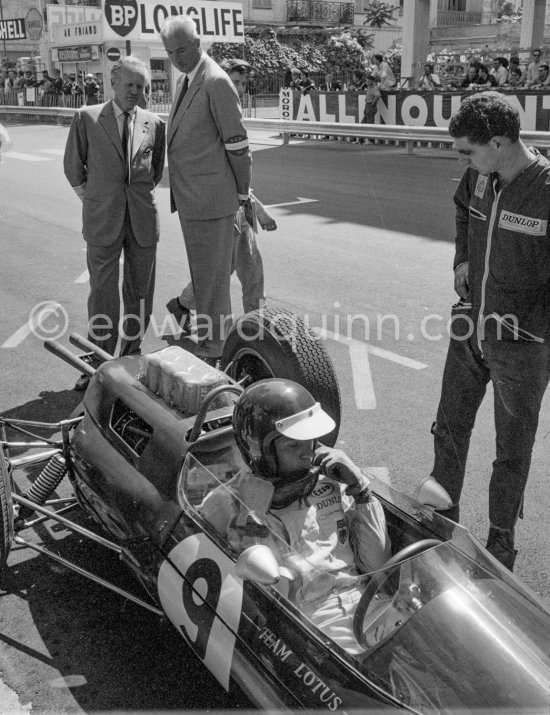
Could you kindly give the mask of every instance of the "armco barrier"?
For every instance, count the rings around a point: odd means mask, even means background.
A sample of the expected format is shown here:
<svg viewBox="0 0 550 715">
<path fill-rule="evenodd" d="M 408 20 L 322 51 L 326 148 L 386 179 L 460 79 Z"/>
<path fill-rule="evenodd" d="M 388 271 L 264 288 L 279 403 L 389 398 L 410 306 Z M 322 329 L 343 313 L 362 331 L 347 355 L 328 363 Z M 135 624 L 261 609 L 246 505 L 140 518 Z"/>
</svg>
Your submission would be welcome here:
<svg viewBox="0 0 550 715">
<path fill-rule="evenodd" d="M 280 135 L 284 144 L 288 144 L 292 135 L 313 135 L 364 138 L 405 144 L 408 153 L 412 153 L 415 143 L 429 143 L 450 145 L 453 141 L 445 127 L 427 127 L 375 124 L 340 123 L 251 118 L 242 120 L 248 130 L 266 130 Z M 0 106 L 0 119 L 39 120 L 53 120 L 61 124 L 69 123 L 75 110 L 70 108 L 10 107 Z M 550 149 L 550 133 L 543 131 L 521 131 L 521 138 L 525 143 L 546 151 Z M 165 122 L 169 119 L 167 114 L 158 114 Z"/>
</svg>

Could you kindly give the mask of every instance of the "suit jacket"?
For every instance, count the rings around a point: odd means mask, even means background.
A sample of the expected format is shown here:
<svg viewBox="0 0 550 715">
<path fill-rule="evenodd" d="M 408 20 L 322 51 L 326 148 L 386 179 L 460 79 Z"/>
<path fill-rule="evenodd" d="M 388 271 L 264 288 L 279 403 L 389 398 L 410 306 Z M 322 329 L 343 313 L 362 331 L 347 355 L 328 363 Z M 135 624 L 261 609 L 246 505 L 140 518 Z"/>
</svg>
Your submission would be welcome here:
<svg viewBox="0 0 550 715">
<path fill-rule="evenodd" d="M 123 150 L 118 125 L 111 100 L 107 103 L 79 109 L 74 115 L 66 145 L 64 159 L 65 176 L 73 188 L 83 187 L 83 237 L 89 244 L 100 246 L 107 246 L 115 242 L 121 231 L 127 207 L 136 241 L 143 246 L 151 246 L 159 240 L 159 224 L 154 189 L 161 179 L 164 167 L 165 149 L 165 125 L 156 115 L 136 107 L 129 177 L 127 182 Z"/>
<path fill-rule="evenodd" d="M 330 89 L 326 82 L 322 83 L 319 88 L 320 91 L 341 91 L 341 86 L 340 82 L 336 81 L 334 81 L 330 83 Z"/>
<path fill-rule="evenodd" d="M 197 71 L 177 112 L 170 114 L 167 133 L 167 143 L 172 212 L 177 209 L 180 217 L 192 220 L 215 219 L 235 213 L 238 208 L 238 194 L 248 194 L 250 186 L 251 158 L 246 131 L 242 123 L 242 114 L 237 93 L 229 77 L 210 57 L 203 53 Z M 173 103 L 175 108 L 181 88 L 181 81 Z"/>
</svg>

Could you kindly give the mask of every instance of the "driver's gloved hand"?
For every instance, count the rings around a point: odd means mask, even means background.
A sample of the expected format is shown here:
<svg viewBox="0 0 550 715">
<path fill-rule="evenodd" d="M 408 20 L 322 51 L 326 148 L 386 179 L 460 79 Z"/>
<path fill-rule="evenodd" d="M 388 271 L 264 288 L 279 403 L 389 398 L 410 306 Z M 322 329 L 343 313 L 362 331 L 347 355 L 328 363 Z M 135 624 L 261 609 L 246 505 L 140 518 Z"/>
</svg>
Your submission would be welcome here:
<svg viewBox="0 0 550 715">
<path fill-rule="evenodd" d="M 341 450 L 330 448 L 321 444 L 315 451 L 313 461 L 313 465 L 320 466 L 323 474 L 347 486 L 346 493 L 354 497 L 361 495 L 367 492 L 370 483 L 368 479 L 348 456 Z"/>
</svg>

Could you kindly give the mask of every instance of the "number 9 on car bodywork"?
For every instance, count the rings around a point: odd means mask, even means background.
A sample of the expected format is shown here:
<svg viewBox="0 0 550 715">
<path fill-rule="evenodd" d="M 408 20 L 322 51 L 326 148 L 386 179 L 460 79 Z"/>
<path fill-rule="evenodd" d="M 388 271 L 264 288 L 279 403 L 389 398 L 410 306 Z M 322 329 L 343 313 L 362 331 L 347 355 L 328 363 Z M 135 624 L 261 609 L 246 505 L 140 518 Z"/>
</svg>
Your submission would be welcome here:
<svg viewBox="0 0 550 715">
<path fill-rule="evenodd" d="M 185 538 L 170 553 L 161 566 L 158 578 L 158 593 L 165 612 L 207 667 L 215 676 L 223 687 L 228 690 L 237 632 L 241 615 L 243 595 L 243 582 L 235 575 L 234 562 L 218 548 L 206 535 L 198 533 Z"/>
</svg>

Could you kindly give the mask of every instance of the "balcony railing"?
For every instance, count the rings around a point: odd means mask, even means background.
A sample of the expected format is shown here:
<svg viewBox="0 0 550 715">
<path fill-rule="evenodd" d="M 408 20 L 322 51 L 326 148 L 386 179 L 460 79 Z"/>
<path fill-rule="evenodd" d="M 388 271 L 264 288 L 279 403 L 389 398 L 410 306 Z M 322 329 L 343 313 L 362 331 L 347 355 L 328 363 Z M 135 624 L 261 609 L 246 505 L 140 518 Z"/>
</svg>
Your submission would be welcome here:
<svg viewBox="0 0 550 715">
<path fill-rule="evenodd" d="M 439 10 L 437 13 L 437 26 L 469 25 L 481 23 L 482 16 L 481 12 L 444 11 L 443 11 Z"/>
<path fill-rule="evenodd" d="M 354 3 L 345 3 L 333 2 L 322 0 L 287 0 L 287 21 L 291 22 L 304 23 L 302 22 L 325 24 L 342 24 L 351 25 L 354 21 Z"/>
</svg>

